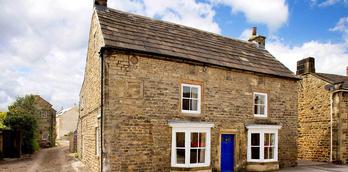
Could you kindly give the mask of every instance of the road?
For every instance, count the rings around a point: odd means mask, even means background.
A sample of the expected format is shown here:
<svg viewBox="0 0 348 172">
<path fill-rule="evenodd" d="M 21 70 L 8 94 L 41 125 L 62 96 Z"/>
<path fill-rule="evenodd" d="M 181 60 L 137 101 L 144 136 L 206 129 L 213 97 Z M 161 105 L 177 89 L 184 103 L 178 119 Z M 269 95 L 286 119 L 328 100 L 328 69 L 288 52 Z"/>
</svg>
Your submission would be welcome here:
<svg viewBox="0 0 348 172">
<path fill-rule="evenodd" d="M 19 160 L 12 160 L 0 161 L 0 172 L 88 172 L 88 170 L 84 167 L 82 163 L 78 161 L 71 156 L 69 156 L 69 149 L 67 145 L 55 147 L 52 148 L 42 149 L 31 156 L 23 158 Z"/>
</svg>

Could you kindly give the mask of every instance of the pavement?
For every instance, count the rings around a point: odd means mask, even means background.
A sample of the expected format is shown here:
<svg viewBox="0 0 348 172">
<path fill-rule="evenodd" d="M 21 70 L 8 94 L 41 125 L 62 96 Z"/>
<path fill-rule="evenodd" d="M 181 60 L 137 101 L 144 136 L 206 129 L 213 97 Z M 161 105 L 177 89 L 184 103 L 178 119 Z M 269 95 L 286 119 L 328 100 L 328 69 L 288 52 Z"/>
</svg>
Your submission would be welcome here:
<svg viewBox="0 0 348 172">
<path fill-rule="evenodd" d="M 61 142 L 58 146 L 50 148 L 42 149 L 32 155 L 26 155 L 19 159 L 7 159 L 0 161 L 0 172 L 89 172 L 89 170 L 78 160 L 71 154 L 69 152 L 68 142 Z"/>
<path fill-rule="evenodd" d="M 339 165 L 321 162 L 305 161 L 300 161 L 299 160 L 298 165 L 299 166 L 286 168 L 279 170 L 281 172 L 348 172 L 348 165 Z"/>
</svg>

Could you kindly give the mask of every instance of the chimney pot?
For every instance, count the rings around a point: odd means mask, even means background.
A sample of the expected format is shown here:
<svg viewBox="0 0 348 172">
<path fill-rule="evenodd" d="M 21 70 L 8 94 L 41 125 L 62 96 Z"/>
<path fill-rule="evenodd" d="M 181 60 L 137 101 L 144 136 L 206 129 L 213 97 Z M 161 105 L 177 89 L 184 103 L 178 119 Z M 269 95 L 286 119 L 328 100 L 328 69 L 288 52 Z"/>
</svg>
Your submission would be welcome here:
<svg viewBox="0 0 348 172">
<path fill-rule="evenodd" d="M 252 34 L 248 41 L 251 42 L 256 42 L 259 48 L 260 48 L 264 49 L 265 47 L 265 45 L 266 37 L 261 35 L 257 35 L 257 29 L 258 28 L 254 27 L 252 29 Z"/>
<path fill-rule="evenodd" d="M 107 6 L 107 0 L 95 0 L 94 3 L 94 5 Z"/>
<path fill-rule="evenodd" d="M 257 29 L 258 28 L 254 27 L 252 29 L 252 37 L 257 35 Z"/>
<path fill-rule="evenodd" d="M 315 59 L 313 57 L 310 57 L 303 59 L 297 62 L 297 69 L 296 74 L 299 75 L 313 73 L 315 73 Z"/>
</svg>

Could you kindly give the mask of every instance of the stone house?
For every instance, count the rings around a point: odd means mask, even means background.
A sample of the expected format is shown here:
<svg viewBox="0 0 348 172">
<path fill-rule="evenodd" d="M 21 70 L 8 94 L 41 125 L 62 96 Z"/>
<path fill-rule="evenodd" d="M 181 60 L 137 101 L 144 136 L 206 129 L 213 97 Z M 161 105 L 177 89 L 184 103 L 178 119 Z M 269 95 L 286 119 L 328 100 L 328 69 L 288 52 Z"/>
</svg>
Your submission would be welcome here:
<svg viewBox="0 0 348 172">
<path fill-rule="evenodd" d="M 34 95 L 35 101 L 34 99 L 35 105 L 35 106 L 39 111 L 40 112 L 37 118 L 38 128 L 37 136 L 37 140 L 41 147 L 46 147 L 55 146 L 56 132 L 55 126 L 56 124 L 56 111 L 49 102 L 44 99 L 38 95 Z"/>
<path fill-rule="evenodd" d="M 296 165 L 297 155 L 297 77 L 266 50 L 264 49 L 265 37 L 257 36 L 255 28 L 250 41 L 240 41 L 215 34 L 171 23 L 156 20 L 107 8 L 107 0 L 96 0 L 91 23 L 84 80 L 80 94 L 80 111 L 78 125 L 78 142 L 77 149 L 79 157 L 92 171 L 234 171 L 246 169 L 252 171 L 267 171 Z"/>
<path fill-rule="evenodd" d="M 309 160 L 341 163 L 348 164 L 348 67 L 347 70 L 347 76 L 343 76 L 324 73 L 317 73 L 315 70 L 315 58 L 310 57 L 297 62 L 297 73 L 302 79 L 299 83 L 298 107 L 299 123 L 298 129 L 299 133 L 298 144 L 298 158 L 301 160 Z"/>
<path fill-rule="evenodd" d="M 79 107 L 75 105 L 71 107 L 63 110 L 57 113 L 56 118 L 56 131 L 57 139 L 61 139 L 65 136 L 66 136 L 70 133 L 74 132 L 77 128 L 77 124 L 79 113 Z"/>
</svg>

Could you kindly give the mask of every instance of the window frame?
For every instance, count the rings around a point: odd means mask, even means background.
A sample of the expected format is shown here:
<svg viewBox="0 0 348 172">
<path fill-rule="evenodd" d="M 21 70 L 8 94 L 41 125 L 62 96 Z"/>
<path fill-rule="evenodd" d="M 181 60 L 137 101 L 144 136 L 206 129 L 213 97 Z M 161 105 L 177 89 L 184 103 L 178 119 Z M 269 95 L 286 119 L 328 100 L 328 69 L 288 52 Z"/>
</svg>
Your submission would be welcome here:
<svg viewBox="0 0 348 172">
<path fill-rule="evenodd" d="M 181 96 L 180 94 L 181 102 L 181 106 L 180 108 L 182 113 L 193 114 L 200 114 L 201 112 L 201 85 L 190 84 L 182 83 L 181 86 Z M 184 89 L 185 85 L 187 87 L 193 88 L 191 87 L 196 88 L 198 89 L 197 102 L 197 110 L 184 110 L 183 107 L 183 102 L 184 96 L 183 98 Z"/>
<path fill-rule="evenodd" d="M 253 95 L 253 111 L 254 117 L 264 117 L 264 118 L 268 117 L 268 97 L 267 93 L 254 92 Z M 264 114 L 256 114 L 255 112 L 255 108 L 256 104 L 255 103 L 255 99 L 256 95 L 266 96 L 265 97 L 264 103 L 265 101 L 264 108 Z"/>
<path fill-rule="evenodd" d="M 248 131 L 247 150 L 247 162 L 277 162 L 278 160 L 278 130 L 282 127 L 278 125 L 249 125 L 251 126 L 247 126 Z M 264 142 L 265 134 L 274 134 L 274 152 L 273 159 L 265 159 L 264 156 L 265 143 Z M 259 159 L 252 159 L 251 150 L 251 134 L 255 134 L 253 133 L 260 134 L 260 152 Z"/>
<path fill-rule="evenodd" d="M 174 122 L 169 124 L 172 128 L 172 137 L 171 158 L 171 166 L 174 167 L 188 168 L 201 167 L 206 167 L 210 166 L 211 157 L 211 127 L 213 127 L 213 123 L 195 123 L 191 122 L 181 123 Z M 204 163 L 190 163 L 191 138 L 191 133 L 204 133 L 206 134 L 205 151 L 205 159 Z M 177 149 L 176 144 L 176 133 L 181 133 L 185 133 L 185 163 L 183 164 L 179 164 L 177 163 L 176 150 Z"/>
<path fill-rule="evenodd" d="M 95 154 L 96 156 L 100 156 L 100 147 L 101 149 L 100 145 L 101 147 L 100 138 L 100 127 L 98 126 L 99 127 L 95 127 Z"/>
</svg>

